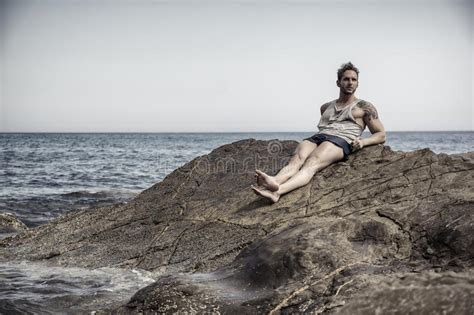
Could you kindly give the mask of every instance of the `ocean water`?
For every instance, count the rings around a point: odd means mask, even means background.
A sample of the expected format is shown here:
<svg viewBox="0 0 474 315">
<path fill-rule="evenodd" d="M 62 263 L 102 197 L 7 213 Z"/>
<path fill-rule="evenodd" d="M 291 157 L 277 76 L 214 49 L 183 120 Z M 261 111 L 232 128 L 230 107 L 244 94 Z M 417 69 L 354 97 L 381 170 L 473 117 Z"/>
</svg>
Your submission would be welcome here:
<svg viewBox="0 0 474 315">
<path fill-rule="evenodd" d="M 122 305 L 139 289 L 154 282 L 158 275 L 142 270 L 126 270 L 114 268 L 100 268 L 92 270 L 74 267 L 64 267 L 48 266 L 44 263 L 32 262 L 1 262 L 0 267 L 0 314 L 78 314 L 91 313 L 99 308 L 106 309 L 112 309 Z"/>
<path fill-rule="evenodd" d="M 275 139 L 300 141 L 313 133 L 286 132 L 282 133 L 180 133 L 70 134 L 0 134 L 0 212 L 12 212 L 29 227 L 35 227 L 46 223 L 56 217 L 73 209 L 86 208 L 120 202 L 127 202 L 143 190 L 162 180 L 167 174 L 198 156 L 206 154 L 221 145 L 249 138 L 266 140 Z M 74 300 L 80 312 L 102 307 L 105 300 L 115 303 L 124 302 L 136 291 L 151 282 L 154 276 L 139 270 L 125 272 L 113 269 L 106 269 L 93 271 L 76 268 L 55 268 L 27 262 L 16 264 L 1 262 L 0 267 L 0 313 L 24 313 L 31 309 L 34 314 L 41 311 L 58 312 L 52 305 L 68 305 L 68 301 Z M 407 151 L 429 148 L 434 152 L 451 154 L 474 151 L 474 132 L 388 132 L 386 144 L 394 150 Z M 0 239 L 11 234 L 0 234 Z"/>
</svg>

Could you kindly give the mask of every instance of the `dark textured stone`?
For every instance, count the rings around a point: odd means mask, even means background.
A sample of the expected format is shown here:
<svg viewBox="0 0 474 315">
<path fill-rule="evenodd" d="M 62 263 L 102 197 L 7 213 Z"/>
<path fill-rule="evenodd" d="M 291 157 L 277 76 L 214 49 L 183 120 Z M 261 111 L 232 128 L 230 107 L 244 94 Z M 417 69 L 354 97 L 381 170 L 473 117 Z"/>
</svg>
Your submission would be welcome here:
<svg viewBox="0 0 474 315">
<path fill-rule="evenodd" d="M 395 152 L 383 145 L 368 147 L 352 155 L 348 161 L 336 163 L 318 173 L 310 184 L 282 197 L 278 203 L 272 204 L 255 196 L 249 187 L 254 180 L 254 171 L 256 167 L 273 174 L 288 161 L 297 144 L 293 141 L 258 141 L 250 139 L 223 146 L 204 156 L 198 157 L 170 174 L 161 182 L 146 190 L 129 203 L 70 213 L 46 225 L 0 241 L 0 255 L 6 259 L 46 259 L 53 264 L 89 267 L 112 266 L 126 268 L 139 268 L 164 273 L 160 280 L 136 293 L 129 302 L 113 313 L 192 313 L 251 314 L 338 313 L 364 314 L 377 313 L 473 313 L 474 290 L 472 276 L 474 245 L 473 211 L 474 197 L 473 181 L 474 173 L 473 153 L 458 155 L 435 154 L 427 149 L 411 152 Z"/>
<path fill-rule="evenodd" d="M 447 272 L 441 273 L 427 272 L 420 274 L 407 273 L 405 274 L 397 274 L 395 278 L 390 281 L 385 280 L 370 289 L 367 289 L 353 297 L 338 313 L 346 315 L 357 314 L 387 314 L 391 313 L 404 314 L 472 314 L 474 297 L 474 274 L 471 269 L 469 272 L 463 272 L 459 273 Z"/>
<path fill-rule="evenodd" d="M 11 233 L 23 231 L 27 230 L 28 228 L 24 223 L 13 214 L 11 213 L 0 213 L 0 233 Z"/>
</svg>

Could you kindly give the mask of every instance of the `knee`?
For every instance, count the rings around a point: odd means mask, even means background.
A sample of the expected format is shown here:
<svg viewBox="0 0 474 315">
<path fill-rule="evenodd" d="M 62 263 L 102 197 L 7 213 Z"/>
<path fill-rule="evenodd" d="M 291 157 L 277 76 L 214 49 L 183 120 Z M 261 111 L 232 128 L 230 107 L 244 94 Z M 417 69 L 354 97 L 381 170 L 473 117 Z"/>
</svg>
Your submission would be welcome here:
<svg viewBox="0 0 474 315">
<path fill-rule="evenodd" d="M 304 163 L 305 162 L 305 158 L 301 153 L 297 152 L 291 157 L 290 163 L 299 169 Z"/>
<path fill-rule="evenodd" d="M 323 165 L 323 161 L 319 156 L 315 155 L 311 155 L 310 158 L 309 156 L 305 162 L 305 163 L 304 167 L 309 171 L 313 172 L 313 174 L 319 170 L 322 166 Z"/>
</svg>

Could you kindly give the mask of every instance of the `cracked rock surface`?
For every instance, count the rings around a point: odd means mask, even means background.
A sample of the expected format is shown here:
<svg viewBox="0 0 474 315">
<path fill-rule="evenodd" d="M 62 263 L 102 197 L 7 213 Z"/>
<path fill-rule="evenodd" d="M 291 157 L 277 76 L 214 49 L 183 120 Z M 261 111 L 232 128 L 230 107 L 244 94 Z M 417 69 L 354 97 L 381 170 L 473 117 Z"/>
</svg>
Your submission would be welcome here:
<svg viewBox="0 0 474 315">
<path fill-rule="evenodd" d="M 170 174 L 161 182 L 144 191 L 129 203 L 73 212 L 42 226 L 0 241 L 0 256 L 4 260 L 46 260 L 52 264 L 69 266 L 139 268 L 164 273 L 158 281 L 138 291 L 127 304 L 115 310 L 103 310 L 102 313 L 183 313 L 262 314 L 326 313 L 357 314 L 394 313 L 407 314 L 474 314 L 474 274 L 473 269 L 474 243 L 473 211 L 474 199 L 474 152 L 457 155 L 435 154 L 427 149 L 410 152 L 396 152 L 383 145 L 368 147 L 350 156 L 350 160 L 332 165 L 316 174 L 311 183 L 282 197 L 278 203 L 271 204 L 253 194 L 250 186 L 254 181 L 255 167 L 274 175 L 288 161 L 297 144 L 293 141 L 260 141 L 248 139 L 219 147 L 207 155 L 198 157 Z"/>
</svg>

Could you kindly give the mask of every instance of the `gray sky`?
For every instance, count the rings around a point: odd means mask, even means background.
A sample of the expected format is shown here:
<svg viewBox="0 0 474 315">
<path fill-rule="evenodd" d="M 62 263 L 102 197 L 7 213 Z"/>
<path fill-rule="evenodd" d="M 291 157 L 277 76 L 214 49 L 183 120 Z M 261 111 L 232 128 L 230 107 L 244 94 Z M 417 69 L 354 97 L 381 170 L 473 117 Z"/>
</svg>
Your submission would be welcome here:
<svg viewBox="0 0 474 315">
<path fill-rule="evenodd" d="M 172 1 L 0 1 L 0 132 L 92 132 L 96 131 L 143 132 L 294 131 L 316 131 L 320 104 L 337 98 L 336 70 L 342 63 L 350 60 L 360 68 L 360 84 L 356 96 L 374 103 L 387 130 L 474 130 L 473 99 L 474 47 L 473 0 L 333 1 L 328 0 L 302 1 Z"/>
</svg>

